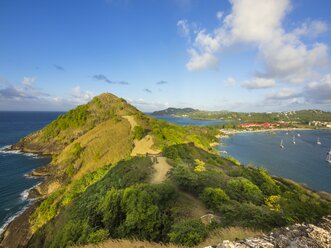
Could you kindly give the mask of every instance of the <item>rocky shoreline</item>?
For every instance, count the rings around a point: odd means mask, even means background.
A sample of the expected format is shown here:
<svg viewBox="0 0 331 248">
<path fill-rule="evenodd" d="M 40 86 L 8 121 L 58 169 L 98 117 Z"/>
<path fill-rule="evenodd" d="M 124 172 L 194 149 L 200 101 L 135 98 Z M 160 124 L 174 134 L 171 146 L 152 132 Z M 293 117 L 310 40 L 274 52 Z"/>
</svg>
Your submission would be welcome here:
<svg viewBox="0 0 331 248">
<path fill-rule="evenodd" d="M 249 238 L 244 240 L 238 241 L 231 241 L 225 240 L 221 243 L 215 246 L 211 246 L 209 247 L 224 248 L 250 248 L 254 247 L 269 248 L 285 248 L 289 247 L 302 248 L 331 248 L 331 216 L 327 216 L 322 219 L 321 222 L 315 225 L 311 224 L 295 224 L 291 226 L 282 228 L 276 229 L 272 232 L 256 238 Z"/>
</svg>

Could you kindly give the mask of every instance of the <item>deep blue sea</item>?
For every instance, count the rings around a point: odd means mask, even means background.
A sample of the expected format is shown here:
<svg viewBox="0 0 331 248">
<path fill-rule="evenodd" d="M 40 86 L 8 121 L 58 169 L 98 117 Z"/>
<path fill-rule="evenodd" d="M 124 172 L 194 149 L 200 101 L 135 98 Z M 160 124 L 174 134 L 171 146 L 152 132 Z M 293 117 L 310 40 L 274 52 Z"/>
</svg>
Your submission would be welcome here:
<svg viewBox="0 0 331 248">
<path fill-rule="evenodd" d="M 322 191 L 331 192 L 331 164 L 326 162 L 327 153 L 331 147 L 331 130 L 306 130 L 304 131 L 289 132 L 287 135 L 284 131 L 273 133 L 242 133 L 233 135 L 231 138 L 222 140 L 227 146 L 220 146 L 218 150 L 226 151 L 230 155 L 234 157 L 244 164 L 252 164 L 264 167 L 273 175 L 285 177 L 306 185 L 315 190 Z M 283 138 L 284 149 L 280 148 L 280 143 Z M 319 137 L 322 145 L 316 144 Z M 295 136 L 295 144 L 293 144 L 293 136 Z M 299 132 L 300 137 L 297 136 Z"/>
<path fill-rule="evenodd" d="M 26 177 L 25 175 L 38 167 L 46 164 L 51 160 L 48 158 L 41 158 L 31 154 L 25 154 L 17 152 L 6 152 L 2 150 L 7 146 L 16 143 L 21 138 L 43 127 L 55 119 L 61 113 L 55 112 L 0 112 L 0 234 L 2 231 L 4 226 L 27 207 L 29 203 L 27 191 L 42 181 L 39 179 L 34 179 Z"/>
</svg>

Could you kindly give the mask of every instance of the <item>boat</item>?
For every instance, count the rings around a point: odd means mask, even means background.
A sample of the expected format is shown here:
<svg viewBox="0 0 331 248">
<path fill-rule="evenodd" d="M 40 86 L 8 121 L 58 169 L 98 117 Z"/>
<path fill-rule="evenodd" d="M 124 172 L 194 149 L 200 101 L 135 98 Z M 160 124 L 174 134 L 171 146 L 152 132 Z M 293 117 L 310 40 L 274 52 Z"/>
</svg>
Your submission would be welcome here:
<svg viewBox="0 0 331 248">
<path fill-rule="evenodd" d="M 296 144 L 295 137 L 294 135 L 293 137 L 293 141 L 292 139 L 293 144 Z"/>
<path fill-rule="evenodd" d="M 320 138 L 318 136 L 316 144 L 317 143 L 319 145 L 321 145 Z"/>
<path fill-rule="evenodd" d="M 299 138 L 301 136 L 299 132 L 297 135 Z"/>
<path fill-rule="evenodd" d="M 283 139 L 282 139 L 280 144 L 280 148 L 284 148 L 283 141 Z"/>
<path fill-rule="evenodd" d="M 331 165 L 331 147 L 330 150 L 327 154 L 326 162 L 330 163 Z"/>
</svg>

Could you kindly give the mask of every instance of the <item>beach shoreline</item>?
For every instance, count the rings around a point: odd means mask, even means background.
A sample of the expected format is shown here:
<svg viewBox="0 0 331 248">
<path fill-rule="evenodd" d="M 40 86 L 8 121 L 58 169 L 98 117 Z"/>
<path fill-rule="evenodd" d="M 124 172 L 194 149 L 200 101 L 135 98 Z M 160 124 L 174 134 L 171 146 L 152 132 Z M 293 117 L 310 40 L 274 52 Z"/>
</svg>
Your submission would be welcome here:
<svg viewBox="0 0 331 248">
<path fill-rule="evenodd" d="M 229 138 L 229 135 L 244 133 L 257 133 L 274 132 L 278 132 L 283 131 L 288 132 L 303 131 L 322 130 L 330 130 L 331 132 L 331 129 L 328 128 L 324 129 L 305 128 L 274 128 L 270 129 L 264 129 L 250 130 L 246 130 L 228 129 L 220 129 L 220 131 L 224 134 L 220 137 L 223 138 Z"/>
</svg>

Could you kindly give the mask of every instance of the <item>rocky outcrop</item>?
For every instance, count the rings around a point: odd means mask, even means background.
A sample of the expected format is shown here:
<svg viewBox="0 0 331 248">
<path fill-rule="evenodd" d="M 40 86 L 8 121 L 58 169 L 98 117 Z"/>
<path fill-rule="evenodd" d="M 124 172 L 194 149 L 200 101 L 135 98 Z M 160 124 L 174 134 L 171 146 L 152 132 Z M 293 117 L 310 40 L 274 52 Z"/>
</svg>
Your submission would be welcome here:
<svg viewBox="0 0 331 248">
<path fill-rule="evenodd" d="M 270 233 L 256 238 L 249 238 L 244 240 L 238 241 L 230 241 L 226 240 L 216 246 L 218 248 L 275 248 L 287 248 L 291 247 L 296 248 L 331 248 L 331 216 L 329 216 L 324 218 L 320 223 L 316 225 L 310 224 L 296 224 L 289 227 L 281 228 L 277 229 Z"/>
</svg>

